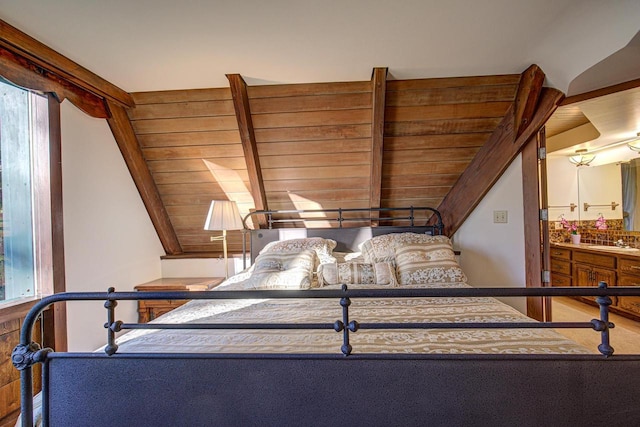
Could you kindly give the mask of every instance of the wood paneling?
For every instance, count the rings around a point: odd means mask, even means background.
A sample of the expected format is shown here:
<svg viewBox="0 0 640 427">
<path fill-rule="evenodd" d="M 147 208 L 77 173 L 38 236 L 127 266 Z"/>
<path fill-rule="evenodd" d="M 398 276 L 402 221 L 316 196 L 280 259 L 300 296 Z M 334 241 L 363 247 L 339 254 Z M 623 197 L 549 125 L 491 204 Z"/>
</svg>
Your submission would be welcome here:
<svg viewBox="0 0 640 427">
<path fill-rule="evenodd" d="M 348 200 L 361 206 L 369 206 L 369 197 L 371 164 L 372 82 L 354 82 L 347 83 L 308 85 L 287 85 L 272 87 L 252 87 L 248 90 L 251 106 L 259 106 L 257 111 L 252 110 L 257 145 L 261 163 L 265 189 L 270 208 L 291 209 L 312 209 L 344 207 L 343 202 Z M 322 225 L 338 226 L 334 223 Z"/>
<path fill-rule="evenodd" d="M 245 213 L 254 208 L 245 158 L 237 123 L 230 88 L 175 91 L 149 92 L 131 94 L 138 107 L 128 111 L 133 128 L 165 209 L 183 252 L 222 252 L 221 241 L 210 242 L 209 237 L 220 233 L 204 231 L 203 226 L 210 202 L 215 199 L 229 199 L 237 201 L 241 212 Z M 229 233 L 229 248 L 241 247 L 240 233 Z"/>
<path fill-rule="evenodd" d="M 521 74 L 507 75 L 405 80 L 386 80 L 386 68 L 375 68 L 371 81 L 285 85 L 247 86 L 240 75 L 228 75 L 231 88 L 137 93 L 132 95 L 138 106 L 129 115 L 143 154 L 183 251 L 211 254 L 221 251 L 220 242 L 209 242 L 209 236 L 218 234 L 201 230 L 210 199 L 236 199 L 243 214 L 262 205 L 275 209 L 359 208 L 369 206 L 395 207 L 404 206 L 438 206 L 443 202 L 463 173 L 484 147 L 509 112 L 523 83 Z M 241 233 L 231 232 L 228 245 L 233 252 L 241 246 Z M 536 98 L 529 98 L 529 103 L 523 104 L 522 114 L 528 114 Z M 320 222 L 314 226 L 338 226 L 334 223 Z M 429 213 L 418 213 L 421 221 L 428 219 Z"/>
</svg>

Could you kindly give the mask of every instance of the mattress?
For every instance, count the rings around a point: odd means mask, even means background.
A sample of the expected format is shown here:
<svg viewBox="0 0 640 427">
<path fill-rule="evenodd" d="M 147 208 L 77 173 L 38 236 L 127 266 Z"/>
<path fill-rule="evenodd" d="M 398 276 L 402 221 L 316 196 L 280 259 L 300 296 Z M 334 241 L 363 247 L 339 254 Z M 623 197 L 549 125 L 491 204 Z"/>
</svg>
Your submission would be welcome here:
<svg viewBox="0 0 640 427">
<path fill-rule="evenodd" d="M 588 354 L 592 352 L 549 329 L 405 329 L 379 330 L 360 330 L 349 335 L 354 354 L 387 353 L 451 354 Z M 119 353 L 157 352 L 162 353 L 296 353 L 314 354 L 341 353 L 342 333 L 329 330 L 137 330 L 126 333 L 118 339 Z M 390 322 L 536 322 L 511 307 L 493 298 L 485 297 L 461 298 L 354 298 L 349 309 L 350 319 L 363 323 Z M 150 323 L 322 323 L 331 324 L 342 319 L 342 309 L 338 299 L 270 299 L 266 300 L 194 300 L 156 319 Z M 211 291 L 226 290 L 241 290 L 248 276 L 242 273 Z M 414 288 L 470 287 L 464 283 L 412 285 Z M 389 289 L 383 285 L 350 285 L 349 288 Z M 340 286 L 326 286 L 321 289 L 338 289 Z"/>
</svg>

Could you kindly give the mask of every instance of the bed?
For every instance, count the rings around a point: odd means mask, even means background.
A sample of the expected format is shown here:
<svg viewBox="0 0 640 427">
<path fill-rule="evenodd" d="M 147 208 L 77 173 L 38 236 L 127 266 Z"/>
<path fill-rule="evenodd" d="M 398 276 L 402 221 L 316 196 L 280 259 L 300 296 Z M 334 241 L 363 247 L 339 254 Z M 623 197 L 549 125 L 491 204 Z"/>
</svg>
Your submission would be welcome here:
<svg viewBox="0 0 640 427">
<path fill-rule="evenodd" d="M 23 425 L 31 425 L 31 363 L 43 362 L 42 420 L 48 425 L 108 425 L 360 425 L 640 425 L 640 394 L 635 391 L 640 372 L 640 356 L 615 356 L 608 340 L 607 299 L 625 293 L 639 295 L 638 289 L 610 288 L 481 289 L 470 286 L 457 262 L 450 239 L 442 235 L 440 213 L 429 208 L 407 208 L 406 226 L 344 227 L 346 209 L 333 211 L 341 227 L 328 229 L 273 228 L 283 213 L 257 212 L 266 217 L 270 228 L 250 231 L 251 267 L 209 292 L 136 293 L 116 292 L 54 295 L 29 314 L 13 359 L 23 378 Z M 31 345 L 29 319 L 53 301 L 104 300 L 107 314 L 107 345 L 95 353 L 55 353 Z M 597 296 L 602 308 L 601 318 L 588 323 L 559 324 L 534 322 L 493 296 L 576 295 L 580 293 Z M 166 298 L 193 300 L 147 324 L 123 324 L 116 317 L 117 300 Z M 597 329 L 603 336 L 598 351 L 582 347 L 552 330 L 567 326 Z M 415 209 L 423 209 L 434 214 L 434 225 L 415 226 Z M 377 214 L 374 221 L 384 224 L 391 220 Z M 120 330 L 131 330 L 117 339 Z"/>
</svg>

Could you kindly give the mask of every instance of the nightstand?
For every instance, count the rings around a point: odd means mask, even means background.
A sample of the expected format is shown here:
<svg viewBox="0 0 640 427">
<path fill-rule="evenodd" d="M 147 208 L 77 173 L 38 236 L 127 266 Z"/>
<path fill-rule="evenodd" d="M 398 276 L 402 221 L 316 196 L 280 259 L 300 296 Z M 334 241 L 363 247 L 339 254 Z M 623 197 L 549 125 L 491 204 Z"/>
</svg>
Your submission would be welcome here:
<svg viewBox="0 0 640 427">
<path fill-rule="evenodd" d="M 154 280 L 134 287 L 135 291 L 151 291 L 155 292 L 162 291 L 206 291 L 215 287 L 224 281 L 224 278 L 218 277 L 201 277 L 199 278 L 163 278 Z M 186 300 L 138 300 L 139 323 L 145 323 L 186 303 Z"/>
</svg>

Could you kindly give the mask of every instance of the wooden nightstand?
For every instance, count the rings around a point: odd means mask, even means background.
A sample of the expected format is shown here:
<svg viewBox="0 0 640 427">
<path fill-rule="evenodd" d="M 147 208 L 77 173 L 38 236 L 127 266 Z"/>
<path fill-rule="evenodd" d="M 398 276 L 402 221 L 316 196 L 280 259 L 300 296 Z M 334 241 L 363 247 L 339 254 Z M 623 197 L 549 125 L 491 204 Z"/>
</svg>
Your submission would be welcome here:
<svg viewBox="0 0 640 427">
<path fill-rule="evenodd" d="M 193 291 L 205 291 L 210 290 L 224 281 L 224 278 L 218 277 L 202 277 L 198 278 L 164 278 L 158 279 L 142 284 L 135 286 L 136 291 Z M 139 323 L 145 323 L 188 302 L 184 300 L 138 300 Z"/>
</svg>

